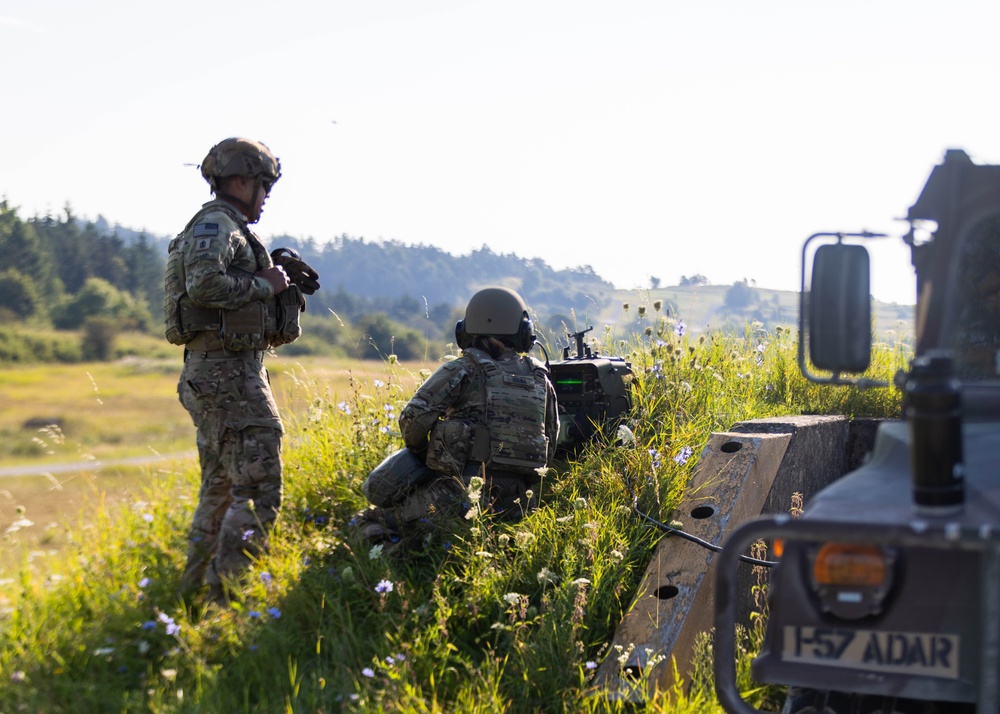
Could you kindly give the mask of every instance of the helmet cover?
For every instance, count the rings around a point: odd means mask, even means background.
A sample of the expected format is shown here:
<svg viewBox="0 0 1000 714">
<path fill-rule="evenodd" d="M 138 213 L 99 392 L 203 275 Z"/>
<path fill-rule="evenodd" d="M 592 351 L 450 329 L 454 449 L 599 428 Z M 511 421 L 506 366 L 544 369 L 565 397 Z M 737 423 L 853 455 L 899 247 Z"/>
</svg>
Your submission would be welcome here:
<svg viewBox="0 0 1000 714">
<path fill-rule="evenodd" d="M 219 186 L 219 180 L 232 176 L 245 176 L 251 178 L 264 177 L 272 186 L 281 176 L 280 162 L 263 143 L 243 138 L 233 137 L 224 140 L 212 147 L 200 165 L 201 173 L 215 192 Z"/>
</svg>

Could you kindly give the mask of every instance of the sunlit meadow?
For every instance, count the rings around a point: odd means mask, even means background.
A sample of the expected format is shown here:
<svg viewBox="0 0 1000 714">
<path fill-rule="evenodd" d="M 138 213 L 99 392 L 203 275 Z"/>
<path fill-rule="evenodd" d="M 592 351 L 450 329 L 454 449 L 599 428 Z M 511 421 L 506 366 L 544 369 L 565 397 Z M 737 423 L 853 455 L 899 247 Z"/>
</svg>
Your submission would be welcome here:
<svg viewBox="0 0 1000 714">
<path fill-rule="evenodd" d="M 415 383 L 429 375 L 406 372 L 390 358 L 379 376 L 353 380 L 347 393 L 333 394 L 323 380 L 299 373 L 294 388 L 305 406 L 289 417 L 285 451 L 285 505 L 269 551 L 246 576 L 244 602 L 230 610 L 185 611 L 175 599 L 193 501 L 176 502 L 164 494 L 196 489 L 197 473 L 193 458 L 171 483 L 124 507 L 102 510 L 41 573 L 25 564 L 2 585 L 0 628 L 0 712 L 31 712 L 582 712 L 625 711 L 636 698 L 651 712 L 716 711 L 706 653 L 689 685 L 649 695 L 642 680 L 628 693 L 600 691 L 590 683 L 598 662 L 621 654 L 607 647 L 628 606 L 661 533 L 635 516 L 635 507 L 668 521 L 710 435 L 743 420 L 794 413 L 841 413 L 859 416 L 896 416 L 900 405 L 896 390 L 831 389 L 805 382 L 798 373 L 792 332 L 767 333 L 752 325 L 743 334 L 690 336 L 681 320 L 667 318 L 656 304 L 624 310 L 625 335 L 606 333 L 600 351 L 627 357 L 634 367 L 634 409 L 625 422 L 570 460 L 555 464 L 539 485 L 540 508 L 516 524 L 500 523 L 476 514 L 428 538 L 423 555 L 408 562 L 395 561 L 358 538 L 355 515 L 366 506 L 360 485 L 370 469 L 401 443 L 395 422 Z M 871 375 L 888 380 L 909 358 L 902 346 L 878 345 Z M 754 702 L 776 695 L 750 682 L 744 660 L 740 682 Z"/>
</svg>

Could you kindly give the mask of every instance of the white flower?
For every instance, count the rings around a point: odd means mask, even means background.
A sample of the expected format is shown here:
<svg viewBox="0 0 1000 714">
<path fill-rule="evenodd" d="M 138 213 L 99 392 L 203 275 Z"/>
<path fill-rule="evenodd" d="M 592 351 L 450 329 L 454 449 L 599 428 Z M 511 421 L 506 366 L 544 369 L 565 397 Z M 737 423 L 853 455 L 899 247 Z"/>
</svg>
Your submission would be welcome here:
<svg viewBox="0 0 1000 714">
<path fill-rule="evenodd" d="M 558 576 L 553 571 L 546 567 L 543 567 L 542 570 L 537 573 L 537 580 L 544 585 L 545 584 L 555 584 L 558 580 Z"/>
<path fill-rule="evenodd" d="M 624 444 L 635 445 L 635 436 L 628 426 L 622 424 L 618 426 L 617 435 L 617 439 L 620 443 Z"/>
<path fill-rule="evenodd" d="M 510 592 L 503 595 L 503 599 L 507 604 L 511 605 L 515 605 L 519 604 L 524 596 L 519 593 L 514 592 Z"/>
<path fill-rule="evenodd" d="M 375 560 L 382 556 L 383 548 L 383 544 L 377 544 L 372 547 L 369 552 L 369 560 Z"/>
</svg>

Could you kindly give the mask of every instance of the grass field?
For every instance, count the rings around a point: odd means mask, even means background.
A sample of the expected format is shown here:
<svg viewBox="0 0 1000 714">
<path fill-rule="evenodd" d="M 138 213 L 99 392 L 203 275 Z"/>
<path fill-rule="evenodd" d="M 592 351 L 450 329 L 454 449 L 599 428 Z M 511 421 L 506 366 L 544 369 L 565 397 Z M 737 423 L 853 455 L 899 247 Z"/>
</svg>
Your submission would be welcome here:
<svg viewBox="0 0 1000 714">
<path fill-rule="evenodd" d="M 743 335 L 681 336 L 667 326 L 627 344 L 603 345 L 604 351 L 627 355 L 634 368 L 633 407 L 621 431 L 554 465 L 538 487 L 540 507 L 515 524 L 499 521 L 477 510 L 428 534 L 421 557 L 394 561 L 360 535 L 356 515 L 366 505 L 361 484 L 367 472 L 399 444 L 395 416 L 425 365 L 272 363 L 273 382 L 287 414 L 285 501 L 270 546 L 240 582 L 241 601 L 229 609 L 188 610 L 175 597 L 193 505 L 195 462 L 157 463 L 121 477 L 132 480 L 118 509 L 105 507 L 108 488 L 82 474 L 75 479 L 94 509 L 67 527 L 65 548 L 39 564 L 3 553 L 0 572 L 0 712 L 216 712 L 385 712 L 503 714 L 510 712 L 719 712 L 708 676 L 666 692 L 648 687 L 662 663 L 653 656 L 635 681 L 622 680 L 621 690 L 599 692 L 592 676 L 600 661 L 623 656 L 608 644 L 627 609 L 661 533 L 636 516 L 637 509 L 668 522 L 711 434 L 748 419 L 796 413 L 889 417 L 900 413 L 896 390 L 829 389 L 805 381 L 797 371 L 795 345 L 789 333 L 749 327 Z M 169 393 L 175 370 L 149 369 L 138 379 L 118 365 L 82 373 L 101 400 L 117 396 L 136 424 L 122 420 L 120 445 L 146 420 L 169 419 L 154 404 L 144 413 L 142 392 Z M 749 678 L 752 632 L 738 668 L 738 687 L 754 706 L 774 709 L 783 692 Z M 90 420 L 66 411 L 71 430 L 59 448 L 75 456 L 78 442 L 100 447 Z M 888 379 L 909 359 L 903 347 L 877 347 L 870 377 Z M 28 407 L 19 403 L 20 414 L 4 416 L 4 425 L 24 423 Z M 90 394 L 82 399 L 83 411 L 101 411 Z M 696 659 L 701 672 L 711 672 L 707 651 Z M 31 390 L 44 394 L 34 367 Z"/>
<path fill-rule="evenodd" d="M 0 369 L 0 488 L 0 534 L 8 533 L 0 545 L 7 557 L 25 549 L 55 550 L 65 543 L 67 527 L 92 516 L 96 511 L 132 498 L 135 493 L 157 482 L 167 482 L 181 472 L 196 468 L 195 435 L 189 416 L 177 400 L 176 385 L 181 366 L 179 359 L 145 359 L 130 357 L 116 362 L 73 365 L 46 364 Z M 279 355 L 266 363 L 285 422 L 294 422 L 308 412 L 310 396 L 320 391 L 333 403 L 351 398 L 360 386 L 392 372 L 401 388 L 415 384 L 421 369 L 434 369 L 437 364 L 366 362 L 327 358 L 283 359 Z M 186 498 L 193 494 L 180 493 L 177 498 Z"/>
</svg>

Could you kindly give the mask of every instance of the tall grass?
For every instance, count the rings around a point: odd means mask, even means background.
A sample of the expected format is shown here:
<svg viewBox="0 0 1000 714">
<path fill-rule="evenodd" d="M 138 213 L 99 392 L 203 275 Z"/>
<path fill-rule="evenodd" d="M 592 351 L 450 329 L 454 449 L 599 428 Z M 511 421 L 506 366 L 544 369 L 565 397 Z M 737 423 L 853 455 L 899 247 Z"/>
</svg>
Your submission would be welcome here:
<svg viewBox="0 0 1000 714">
<path fill-rule="evenodd" d="M 6 595 L 0 628 L 0 711 L 7 712 L 508 712 L 607 712 L 631 710 L 632 705 L 591 685 L 592 670 L 605 657 L 618 655 L 606 648 L 631 600 L 660 534 L 633 516 L 633 501 L 667 521 L 711 433 L 745 419 L 801 412 L 894 416 L 900 408 L 894 391 L 820 390 L 802 380 L 795 368 L 795 346 L 789 333 L 769 334 L 750 326 L 744 335 L 686 337 L 680 324 L 650 315 L 624 343 L 604 346 L 603 353 L 627 354 L 635 369 L 633 412 L 619 430 L 551 469 L 540 486 L 540 508 L 515 525 L 476 515 L 432 536 L 421 557 L 405 562 L 391 560 L 358 538 L 354 515 L 366 506 L 359 486 L 370 469 L 400 443 L 395 421 L 416 376 L 389 361 L 380 377 L 353 379 L 347 397 L 332 394 L 324 383 L 297 373 L 294 387 L 308 406 L 290 421 L 285 452 L 285 505 L 268 553 L 247 573 L 244 602 L 231 610 L 211 609 L 195 617 L 179 606 L 174 596 L 184 557 L 184 538 L 194 503 L 159 497 L 185 487 L 193 493 L 197 476 L 193 462 L 174 476 L 177 482 L 80 528 L 70 550 L 49 565 L 43 578 L 25 564 L 2 586 Z M 717 706 L 704 679 L 652 696 L 645 703 L 649 711 L 715 711 Z M 881 346 L 872 372 L 886 379 L 907 360 L 903 351 Z"/>
</svg>

